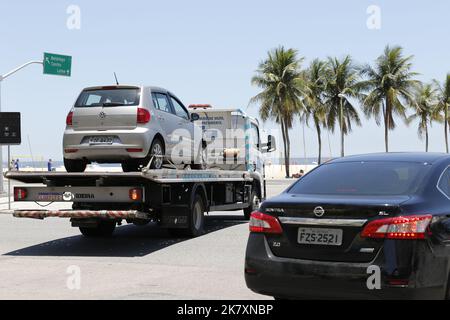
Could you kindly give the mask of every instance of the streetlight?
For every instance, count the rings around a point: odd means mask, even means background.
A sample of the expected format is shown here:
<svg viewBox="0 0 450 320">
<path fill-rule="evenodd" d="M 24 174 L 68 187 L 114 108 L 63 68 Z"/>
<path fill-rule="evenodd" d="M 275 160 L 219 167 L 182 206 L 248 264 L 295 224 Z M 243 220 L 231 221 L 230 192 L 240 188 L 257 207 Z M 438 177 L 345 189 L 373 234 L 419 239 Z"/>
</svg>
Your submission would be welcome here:
<svg viewBox="0 0 450 320">
<path fill-rule="evenodd" d="M 3 80 L 4 80 L 13 74 L 29 65 L 34 64 L 39 64 L 43 65 L 43 61 L 30 61 L 18 67 L 3 75 L 0 75 L 0 113 L 1 111 L 1 85 Z M 4 193 L 3 169 L 3 149 L 1 145 L 0 148 L 0 172 L 2 176 L 0 178 L 0 193 Z M 8 164 L 8 169 L 9 167 L 9 162 Z"/>
</svg>

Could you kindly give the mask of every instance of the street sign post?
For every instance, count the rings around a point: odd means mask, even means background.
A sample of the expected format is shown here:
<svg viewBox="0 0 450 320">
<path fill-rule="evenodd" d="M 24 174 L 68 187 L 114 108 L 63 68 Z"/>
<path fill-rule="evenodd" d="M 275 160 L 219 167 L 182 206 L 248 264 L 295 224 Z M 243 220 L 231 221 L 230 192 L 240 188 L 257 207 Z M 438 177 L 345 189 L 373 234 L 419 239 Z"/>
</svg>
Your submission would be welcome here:
<svg viewBox="0 0 450 320">
<path fill-rule="evenodd" d="M 43 73 L 48 75 L 71 76 L 72 57 L 63 55 L 48 53 L 44 53 L 43 68 Z"/>
</svg>

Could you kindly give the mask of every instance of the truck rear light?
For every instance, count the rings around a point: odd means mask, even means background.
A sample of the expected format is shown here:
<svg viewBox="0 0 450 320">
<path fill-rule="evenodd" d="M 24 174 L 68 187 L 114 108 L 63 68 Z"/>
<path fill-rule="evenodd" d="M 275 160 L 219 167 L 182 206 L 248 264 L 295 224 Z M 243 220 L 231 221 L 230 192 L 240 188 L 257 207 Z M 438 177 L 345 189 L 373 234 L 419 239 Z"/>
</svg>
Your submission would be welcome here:
<svg viewBox="0 0 450 320">
<path fill-rule="evenodd" d="M 250 232 L 259 233 L 282 234 L 282 228 L 277 218 L 272 216 L 261 213 L 261 212 L 256 211 L 251 214 L 249 225 Z"/>
<path fill-rule="evenodd" d="M 18 187 L 15 187 L 14 190 L 14 201 L 18 201 L 23 200 L 27 197 L 27 189 Z"/>
<path fill-rule="evenodd" d="M 425 239 L 428 227 L 432 219 L 432 215 L 413 215 L 411 216 L 404 216 L 382 219 L 372 221 L 367 224 L 361 233 L 361 237 L 370 238 L 395 239 Z"/>
<path fill-rule="evenodd" d="M 134 201 L 138 201 L 142 200 L 142 189 L 138 188 L 134 188 L 129 190 L 129 198 Z"/>
<path fill-rule="evenodd" d="M 72 126 L 73 124 L 73 112 L 71 112 L 73 111 L 69 112 L 66 118 L 66 125 L 68 126 Z"/>
<path fill-rule="evenodd" d="M 140 124 L 145 124 L 149 122 L 150 122 L 151 118 L 150 112 L 146 109 L 142 108 L 138 108 L 137 111 L 137 123 Z"/>
<path fill-rule="evenodd" d="M 64 152 L 67 153 L 74 153 L 78 152 L 78 149 L 64 149 Z"/>
<path fill-rule="evenodd" d="M 141 148 L 127 148 L 126 151 L 132 153 L 136 153 L 143 152 L 143 149 Z"/>
</svg>

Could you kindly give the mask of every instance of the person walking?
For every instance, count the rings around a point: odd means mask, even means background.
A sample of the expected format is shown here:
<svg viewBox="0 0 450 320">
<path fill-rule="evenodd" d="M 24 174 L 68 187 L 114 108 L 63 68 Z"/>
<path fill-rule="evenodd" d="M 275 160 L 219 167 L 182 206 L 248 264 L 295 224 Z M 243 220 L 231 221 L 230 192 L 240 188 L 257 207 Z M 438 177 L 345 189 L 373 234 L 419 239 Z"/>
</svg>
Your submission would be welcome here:
<svg viewBox="0 0 450 320">
<path fill-rule="evenodd" d="M 9 164 L 9 171 L 11 171 L 15 169 L 15 161 L 13 158 Z"/>
<path fill-rule="evenodd" d="M 20 169 L 19 159 L 16 159 L 14 166 L 16 171 L 19 171 Z"/>
<path fill-rule="evenodd" d="M 49 173 L 50 172 L 52 171 L 52 159 L 49 159 L 47 165 Z"/>
</svg>

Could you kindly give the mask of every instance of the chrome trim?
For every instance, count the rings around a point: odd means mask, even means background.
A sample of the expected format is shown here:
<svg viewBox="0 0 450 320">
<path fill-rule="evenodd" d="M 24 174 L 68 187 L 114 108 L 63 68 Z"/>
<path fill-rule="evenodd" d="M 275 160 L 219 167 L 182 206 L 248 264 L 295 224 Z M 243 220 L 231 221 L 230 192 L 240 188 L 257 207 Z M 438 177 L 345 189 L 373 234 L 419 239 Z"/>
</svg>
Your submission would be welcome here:
<svg viewBox="0 0 450 320">
<path fill-rule="evenodd" d="M 450 165 L 446 167 L 443 171 L 439 177 L 439 178 L 437 182 L 436 187 L 440 193 L 444 195 L 449 201 L 450 199 L 449 195 L 446 194 L 439 186 L 439 185 L 441 181 L 441 180 L 446 172 L 450 167 Z"/>
<path fill-rule="evenodd" d="M 304 225 L 332 226 L 362 227 L 367 221 L 366 219 L 321 219 L 309 218 L 287 217 L 279 217 L 279 219 L 283 224 Z"/>
</svg>

